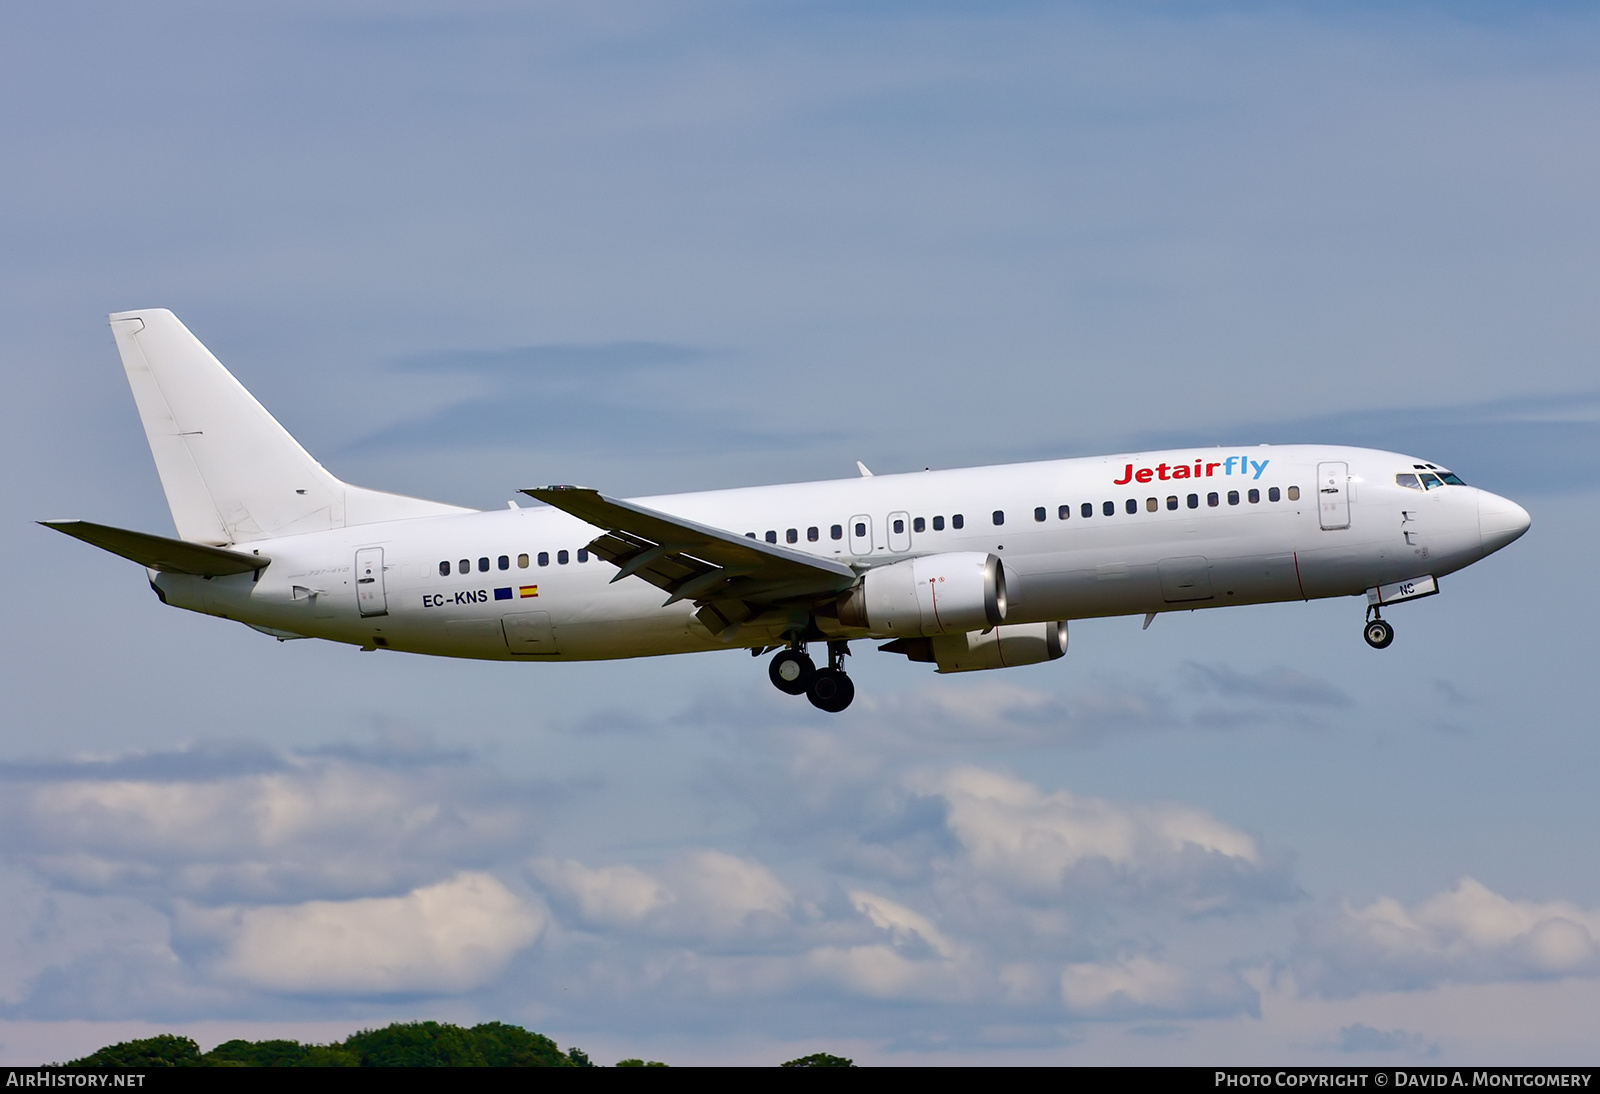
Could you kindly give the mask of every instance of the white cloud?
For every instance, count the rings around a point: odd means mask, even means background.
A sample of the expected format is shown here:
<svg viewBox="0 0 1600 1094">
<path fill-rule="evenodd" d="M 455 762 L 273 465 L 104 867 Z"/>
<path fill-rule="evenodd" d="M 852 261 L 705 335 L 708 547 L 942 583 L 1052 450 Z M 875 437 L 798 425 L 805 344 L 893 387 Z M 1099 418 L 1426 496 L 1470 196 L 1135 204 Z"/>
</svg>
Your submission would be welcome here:
<svg viewBox="0 0 1600 1094">
<path fill-rule="evenodd" d="M 532 942 L 544 928 L 544 912 L 489 875 L 468 872 L 400 896 L 338 901 L 314 901 L 296 905 L 206 910 L 186 909 L 185 927 L 220 938 L 224 951 L 215 968 L 221 976 L 273 992 L 334 995 L 374 995 L 404 993 L 461 993 L 482 986 L 499 973 L 512 956 Z"/>
<path fill-rule="evenodd" d="M 1193 1016 L 1256 1010 L 1256 993 L 1235 975 L 1224 971 L 1201 972 L 1138 955 L 1107 963 L 1072 963 L 1063 970 L 1060 983 L 1062 1000 L 1070 1014 L 1085 1017 Z"/>
<path fill-rule="evenodd" d="M 902 950 L 926 949 L 941 958 L 955 957 L 956 947 L 928 918 L 886 898 L 864 891 L 856 891 L 849 894 L 854 907 L 869 919 L 875 927 L 888 933 L 894 946 Z"/>
<path fill-rule="evenodd" d="M 1031 897 L 1109 895 L 1146 898 L 1162 893 L 1190 913 L 1230 907 L 1247 891 L 1282 887 L 1282 880 L 1253 837 L 1198 809 L 1175 804 L 1137 805 L 1075 795 L 1063 790 L 1050 793 L 1013 776 L 970 766 L 912 780 L 913 784 L 947 802 L 947 827 L 960 845 L 962 867 Z"/>
<path fill-rule="evenodd" d="M 1476 982 L 1600 975 L 1600 909 L 1585 910 L 1567 901 L 1538 902 L 1506 898 L 1467 876 L 1451 888 L 1409 907 L 1384 896 L 1362 908 L 1344 907 L 1336 917 L 1304 921 L 1295 965 L 1302 986 L 1327 994 L 1343 995 L 1378 989 L 1414 989 L 1446 982 Z"/>
<path fill-rule="evenodd" d="M 593 924 L 611 926 L 633 926 L 643 921 L 649 914 L 672 900 L 672 896 L 661 883 L 640 869 L 627 865 L 590 868 L 571 860 L 540 860 L 534 864 L 535 875 L 547 885 L 573 902 L 580 917 Z"/>
<path fill-rule="evenodd" d="M 64 765 L 60 775 L 13 784 L 0 799 L 0 827 L 13 855 L 60 885 L 91 891 L 143 893 L 157 899 L 178 895 L 206 902 L 229 903 L 351 896 L 423 883 L 526 841 L 532 815 L 528 798 L 503 793 L 484 771 L 449 765 L 391 767 L 345 759 L 288 755 L 279 758 L 274 770 L 197 777 L 147 772 L 141 777 L 95 778 L 85 765 Z"/>
<path fill-rule="evenodd" d="M 763 864 L 708 848 L 686 851 L 668 860 L 655 875 L 628 864 L 593 868 L 571 860 L 540 859 L 531 864 L 534 875 L 558 899 L 565 899 L 580 919 L 593 926 L 636 930 L 651 934 L 708 940 L 771 932 L 788 921 L 795 910 L 795 895 Z"/>
<path fill-rule="evenodd" d="M 873 944 L 854 946 L 823 946 L 813 949 L 806 955 L 805 964 L 810 973 L 844 989 L 846 993 L 870 999 L 956 1002 L 971 996 L 964 986 L 960 967 L 948 962 L 922 960 L 909 956 L 893 945 Z"/>
</svg>

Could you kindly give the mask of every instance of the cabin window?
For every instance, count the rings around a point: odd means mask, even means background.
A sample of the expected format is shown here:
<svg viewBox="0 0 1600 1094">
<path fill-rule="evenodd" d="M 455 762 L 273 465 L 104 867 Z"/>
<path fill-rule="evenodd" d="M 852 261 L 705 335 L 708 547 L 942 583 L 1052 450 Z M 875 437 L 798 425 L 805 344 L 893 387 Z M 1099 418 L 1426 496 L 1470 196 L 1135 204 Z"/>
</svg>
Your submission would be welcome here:
<svg viewBox="0 0 1600 1094">
<path fill-rule="evenodd" d="M 478 561 L 478 570 L 481 572 L 487 572 L 490 568 L 490 561 L 488 557 L 480 557 Z"/>
<path fill-rule="evenodd" d="M 544 567 L 550 565 L 550 556 L 548 552 L 539 552 L 537 556 L 537 562 L 539 566 Z"/>
<path fill-rule="evenodd" d="M 1207 496 L 1207 505 L 1210 507 L 1217 507 L 1220 502 L 1219 494 L 1216 492 L 1210 492 Z"/>
<path fill-rule="evenodd" d="M 817 526 L 810 526 L 807 530 L 807 538 L 808 542 L 817 542 L 819 539 L 819 530 Z"/>
<path fill-rule="evenodd" d="M 857 538 L 863 538 L 867 535 L 866 528 L 866 524 L 863 522 L 857 522 L 855 525 L 855 529 L 854 533 Z"/>
<path fill-rule="evenodd" d="M 754 540 L 758 538 L 756 533 L 752 531 L 745 534 L 747 538 Z"/>
<path fill-rule="evenodd" d="M 1082 517 L 1086 519 L 1092 517 L 1094 512 L 1093 503 L 1082 503 L 1081 510 Z"/>
<path fill-rule="evenodd" d="M 440 561 L 438 571 L 440 576 L 449 576 L 451 569 L 450 563 L 447 561 Z"/>
<path fill-rule="evenodd" d="M 1043 507 L 1036 507 L 1034 511 L 1034 518 L 1036 522 L 1044 522 L 1047 518 L 1047 510 Z"/>
<path fill-rule="evenodd" d="M 525 569 L 529 567 L 530 561 L 529 555 L 525 553 L 522 553 L 517 556 L 517 565 L 519 569 Z"/>
<path fill-rule="evenodd" d="M 777 534 L 775 530 L 769 530 L 764 534 L 765 541 L 771 544 L 777 544 Z"/>
<path fill-rule="evenodd" d="M 1298 486 L 1290 486 L 1287 490 L 1287 498 L 1291 501 L 1296 501 L 1300 500 L 1300 490 Z"/>
<path fill-rule="evenodd" d="M 903 534 L 905 531 L 905 522 L 903 518 L 898 518 L 893 521 L 893 532 L 896 534 Z"/>
<path fill-rule="evenodd" d="M 1275 487 L 1269 487 L 1268 494 L 1268 499 L 1272 502 L 1278 502 L 1281 496 L 1279 488 Z"/>
<path fill-rule="evenodd" d="M 926 528 L 925 518 L 921 517 L 913 518 L 913 531 L 917 533 L 925 532 Z"/>
<path fill-rule="evenodd" d="M 790 544 L 794 544 L 798 542 L 799 537 L 798 530 L 794 528 L 786 529 L 785 538 L 786 542 Z"/>
<path fill-rule="evenodd" d="M 1240 493 L 1236 490 L 1232 490 L 1228 492 L 1228 504 L 1231 506 L 1240 504 Z"/>
<path fill-rule="evenodd" d="M 459 574 L 466 574 L 471 572 L 471 564 L 469 559 L 460 559 L 457 565 Z"/>
<path fill-rule="evenodd" d="M 1125 501 L 1125 509 L 1128 514 L 1135 514 L 1138 510 L 1138 506 L 1137 499 L 1130 498 Z"/>
<path fill-rule="evenodd" d="M 944 530 L 945 524 L 945 519 L 942 515 L 933 517 L 932 524 L 933 530 L 938 531 Z"/>
<path fill-rule="evenodd" d="M 1258 504 L 1260 501 L 1260 490 L 1253 488 L 1249 490 L 1247 497 L 1250 504 Z"/>
<path fill-rule="evenodd" d="M 1196 509 L 1199 505 L 1199 496 L 1196 494 L 1188 494 L 1186 500 L 1186 504 L 1189 509 Z"/>
<path fill-rule="evenodd" d="M 1158 499 L 1154 497 L 1146 498 L 1146 510 L 1153 513 L 1158 511 L 1159 506 Z"/>
<path fill-rule="evenodd" d="M 835 541 L 843 539 L 843 530 L 840 524 L 835 524 L 830 527 L 830 538 Z"/>
<path fill-rule="evenodd" d="M 1166 497 L 1166 508 L 1170 511 L 1179 509 L 1179 499 L 1176 495 Z"/>
<path fill-rule="evenodd" d="M 1063 504 L 1058 509 L 1058 520 L 1069 520 L 1071 513 L 1071 506 Z"/>
<path fill-rule="evenodd" d="M 961 530 L 964 526 L 964 515 L 958 513 L 951 516 L 951 527 L 955 530 Z"/>
<path fill-rule="evenodd" d="M 1105 516 L 1110 516 L 1115 514 L 1115 503 L 1109 500 L 1102 503 L 1102 511 Z"/>
<path fill-rule="evenodd" d="M 569 552 L 563 549 L 557 552 L 557 563 L 560 565 L 564 565 L 568 564 L 570 559 Z"/>
<path fill-rule="evenodd" d="M 589 551 L 586 549 L 579 549 L 576 553 L 577 561 L 580 563 L 586 563 L 589 559 Z"/>
<path fill-rule="evenodd" d="M 995 526 L 1003 526 L 1005 519 L 1004 511 L 997 510 L 992 512 L 992 521 Z"/>
<path fill-rule="evenodd" d="M 498 557 L 497 562 L 497 566 L 499 570 L 508 570 L 510 567 L 510 561 L 509 556 L 503 555 Z"/>
</svg>

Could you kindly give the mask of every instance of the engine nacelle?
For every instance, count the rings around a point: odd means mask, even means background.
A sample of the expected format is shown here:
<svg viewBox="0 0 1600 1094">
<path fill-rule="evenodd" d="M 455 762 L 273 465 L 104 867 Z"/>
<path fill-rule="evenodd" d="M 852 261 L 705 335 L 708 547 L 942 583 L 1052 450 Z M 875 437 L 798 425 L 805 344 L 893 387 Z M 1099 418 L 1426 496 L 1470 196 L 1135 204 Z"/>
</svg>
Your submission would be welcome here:
<svg viewBox="0 0 1600 1094">
<path fill-rule="evenodd" d="M 1006 614 L 1005 570 L 997 555 L 978 552 L 961 552 L 918 557 L 867 571 L 858 584 L 838 599 L 838 618 L 844 626 L 866 629 L 881 637 L 952 635 L 999 626 Z"/>
<path fill-rule="evenodd" d="M 1066 621 L 1044 623 L 1004 625 L 985 632 L 971 631 L 963 634 L 899 639 L 878 648 L 883 651 L 905 654 L 912 661 L 935 663 L 940 674 L 1036 664 L 1064 657 L 1068 642 L 1068 625 Z"/>
</svg>

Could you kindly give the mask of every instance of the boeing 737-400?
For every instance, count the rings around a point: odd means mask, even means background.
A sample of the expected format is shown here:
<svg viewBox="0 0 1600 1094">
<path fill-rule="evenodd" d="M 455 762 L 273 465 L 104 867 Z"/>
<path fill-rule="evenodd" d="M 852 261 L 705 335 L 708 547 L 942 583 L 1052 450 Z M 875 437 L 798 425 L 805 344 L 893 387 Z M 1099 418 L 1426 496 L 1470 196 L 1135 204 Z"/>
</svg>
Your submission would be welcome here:
<svg viewBox="0 0 1600 1094">
<path fill-rule="evenodd" d="M 1508 545 L 1530 527 L 1526 510 L 1422 458 L 1359 448 L 1307 445 L 1201 448 L 914 473 L 856 478 L 621 500 L 575 485 L 526 489 L 540 506 L 481 511 L 346 485 L 319 465 L 168 310 L 115 313 L 110 322 L 177 529 L 177 539 L 69 519 L 42 523 L 142 565 L 162 603 L 240 622 L 280 640 L 315 637 L 375 650 L 514 661 L 608 659 L 734 648 L 768 654 L 771 683 L 827 711 L 844 710 L 855 691 L 842 666 L 850 641 L 865 639 L 944 673 L 1034 664 L 1065 654 L 1068 620 L 1172 611 L 1365 594 L 1365 641 L 1381 650 L 1394 638 L 1384 607 L 1438 593 L 1440 579 Z M 828 651 L 822 668 L 806 652 L 814 644 Z"/>
</svg>

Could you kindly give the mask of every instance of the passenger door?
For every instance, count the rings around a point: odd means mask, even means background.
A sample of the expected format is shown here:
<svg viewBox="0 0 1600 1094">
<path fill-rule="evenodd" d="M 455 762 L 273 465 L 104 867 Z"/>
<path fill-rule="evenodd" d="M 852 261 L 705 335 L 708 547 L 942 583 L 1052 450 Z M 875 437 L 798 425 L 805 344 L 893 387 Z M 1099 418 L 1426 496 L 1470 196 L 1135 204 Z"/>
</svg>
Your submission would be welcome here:
<svg viewBox="0 0 1600 1094">
<path fill-rule="evenodd" d="M 358 550 L 355 561 L 356 581 L 359 614 L 364 617 L 386 615 L 387 611 L 384 578 L 383 549 L 374 547 Z"/>
<path fill-rule="evenodd" d="M 1318 464 L 1318 474 L 1317 483 L 1320 527 L 1325 530 L 1336 530 L 1351 527 L 1348 491 L 1348 465 L 1344 462 L 1325 462 Z"/>
</svg>

